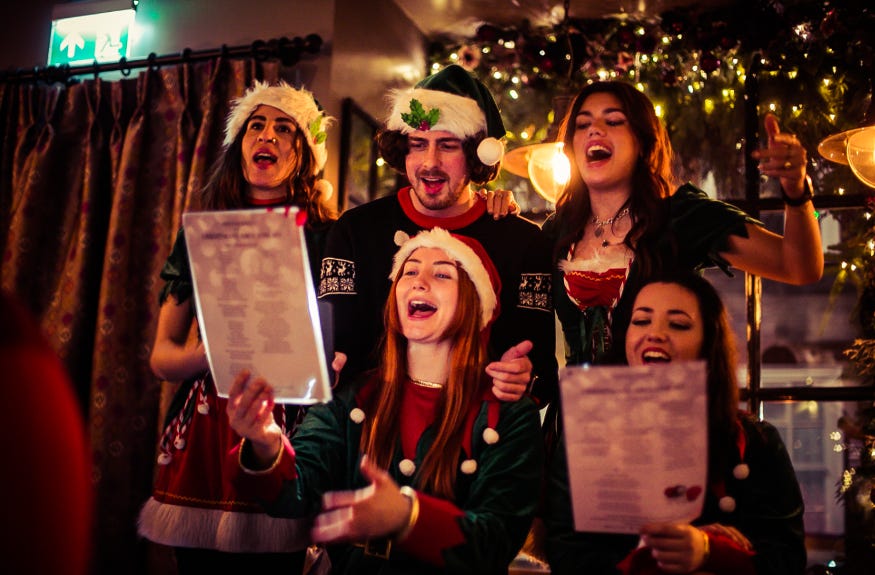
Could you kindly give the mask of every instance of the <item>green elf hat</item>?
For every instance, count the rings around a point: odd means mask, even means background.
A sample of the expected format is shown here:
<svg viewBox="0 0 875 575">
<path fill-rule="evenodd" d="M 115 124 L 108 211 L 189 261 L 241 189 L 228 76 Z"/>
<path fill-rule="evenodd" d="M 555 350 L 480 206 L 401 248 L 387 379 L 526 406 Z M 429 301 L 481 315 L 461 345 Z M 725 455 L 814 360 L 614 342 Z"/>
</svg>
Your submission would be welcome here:
<svg viewBox="0 0 875 575">
<path fill-rule="evenodd" d="M 424 131 L 435 130 L 448 131 L 463 139 L 485 132 L 487 136 L 479 143 L 477 151 L 479 159 L 484 165 L 492 166 L 500 162 L 504 154 L 504 145 L 500 139 L 505 138 L 506 131 L 497 106 L 487 87 L 459 65 L 451 65 L 422 80 L 411 89 L 393 91 L 390 95 L 392 109 L 386 123 L 388 129 L 407 134 L 415 130 Z"/>
<path fill-rule="evenodd" d="M 260 105 L 271 106 L 290 116 L 304 133 L 307 143 L 314 158 L 314 176 L 323 169 L 327 159 L 326 140 L 326 130 L 333 121 L 332 117 L 326 116 L 312 94 L 304 89 L 297 89 L 282 81 L 274 85 L 257 81 L 242 96 L 234 101 L 226 122 L 224 143 L 226 147 L 233 142 L 250 117 Z"/>
</svg>

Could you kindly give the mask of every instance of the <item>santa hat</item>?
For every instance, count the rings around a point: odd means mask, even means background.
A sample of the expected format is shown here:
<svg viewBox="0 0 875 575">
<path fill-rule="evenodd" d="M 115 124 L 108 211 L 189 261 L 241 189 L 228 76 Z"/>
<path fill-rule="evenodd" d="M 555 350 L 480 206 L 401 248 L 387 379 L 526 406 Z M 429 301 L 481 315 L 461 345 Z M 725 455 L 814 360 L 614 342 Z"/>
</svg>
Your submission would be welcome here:
<svg viewBox="0 0 875 575">
<path fill-rule="evenodd" d="M 467 274 L 472 281 L 479 297 L 481 310 L 481 330 L 487 327 L 499 313 L 498 295 L 500 294 L 501 284 L 497 269 L 481 244 L 473 238 L 451 234 L 443 228 L 434 228 L 430 230 L 424 230 L 411 238 L 403 232 L 396 232 L 395 241 L 400 247 L 393 260 L 393 266 L 389 279 L 394 280 L 411 253 L 421 247 L 441 249 L 456 261 Z"/>
<path fill-rule="evenodd" d="M 333 118 L 326 116 L 312 94 L 304 89 L 297 89 L 282 81 L 275 85 L 256 81 L 252 88 L 246 91 L 243 96 L 234 101 L 226 122 L 224 143 L 226 147 L 233 142 L 250 117 L 260 105 L 271 106 L 290 116 L 305 135 L 307 143 L 314 158 L 314 171 L 312 175 L 316 175 L 323 169 L 327 159 L 326 140 L 326 128 L 333 122 Z"/>
<path fill-rule="evenodd" d="M 478 145 L 477 154 L 483 165 L 492 166 L 500 162 L 504 154 L 504 144 L 500 141 L 507 134 L 497 106 L 487 87 L 459 65 L 451 65 L 417 83 L 412 89 L 393 91 L 390 95 L 391 111 L 386 123 L 388 129 L 407 134 L 415 130 L 425 131 L 434 130 L 447 131 L 463 139 L 484 131 L 487 136 Z"/>
</svg>

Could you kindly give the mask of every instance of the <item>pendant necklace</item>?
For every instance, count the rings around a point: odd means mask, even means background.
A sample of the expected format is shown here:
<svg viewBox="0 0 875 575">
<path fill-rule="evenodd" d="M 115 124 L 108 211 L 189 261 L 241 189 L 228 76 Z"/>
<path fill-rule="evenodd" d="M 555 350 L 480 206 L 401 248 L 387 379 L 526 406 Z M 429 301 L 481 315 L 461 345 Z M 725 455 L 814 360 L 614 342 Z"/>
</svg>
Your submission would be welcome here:
<svg viewBox="0 0 875 575">
<path fill-rule="evenodd" d="M 595 237 L 601 237 L 604 232 L 604 227 L 608 225 L 612 225 L 624 217 L 629 213 L 629 208 L 625 207 L 612 217 L 605 220 L 599 220 L 596 216 L 592 216 L 591 222 L 596 225 L 594 232 Z"/>
<path fill-rule="evenodd" d="M 594 235 L 597 239 L 603 235 L 605 226 L 612 225 L 617 221 L 619 221 L 629 213 L 629 208 L 625 207 L 612 217 L 605 220 L 600 220 L 595 216 L 592 217 L 591 221 L 596 227 L 594 230 Z M 601 247 L 605 248 L 613 244 L 606 238 L 601 241 Z"/>
</svg>

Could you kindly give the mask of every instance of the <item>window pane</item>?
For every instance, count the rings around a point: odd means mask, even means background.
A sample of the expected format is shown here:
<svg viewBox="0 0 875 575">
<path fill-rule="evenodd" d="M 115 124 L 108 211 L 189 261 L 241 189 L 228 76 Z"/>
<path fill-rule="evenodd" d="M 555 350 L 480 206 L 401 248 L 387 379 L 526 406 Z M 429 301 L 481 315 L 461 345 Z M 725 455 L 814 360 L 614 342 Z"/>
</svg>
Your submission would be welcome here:
<svg viewBox="0 0 875 575">
<path fill-rule="evenodd" d="M 808 542 L 809 564 L 828 565 L 830 561 L 848 568 L 851 573 L 859 572 L 860 566 L 869 564 L 875 551 L 871 545 L 875 536 L 875 505 L 872 501 L 872 490 L 875 480 L 875 469 L 872 465 L 875 455 L 871 439 L 868 444 L 863 437 L 851 437 L 845 431 L 866 425 L 875 415 L 871 402 L 804 402 L 764 403 L 763 417 L 779 430 L 792 460 L 805 502 L 805 528 Z M 840 425 L 840 421 L 853 425 Z"/>
<path fill-rule="evenodd" d="M 863 209 L 844 209 L 820 214 L 827 263 L 823 279 L 811 285 L 795 286 L 762 279 L 761 336 L 762 387 L 814 386 L 819 387 L 841 387 L 859 385 L 864 382 L 844 353 L 861 334 L 858 301 L 860 297 L 857 284 L 862 271 L 841 266 L 841 261 L 848 256 L 845 244 L 849 244 L 865 213 Z M 719 270 L 708 270 L 705 275 L 718 289 L 730 314 L 739 350 L 739 363 L 747 368 L 747 316 L 744 292 L 744 273 L 736 270 L 732 279 Z M 761 216 L 767 228 L 780 233 L 783 228 L 783 212 L 769 212 Z M 743 386 L 747 380 L 746 371 L 740 377 Z"/>
</svg>

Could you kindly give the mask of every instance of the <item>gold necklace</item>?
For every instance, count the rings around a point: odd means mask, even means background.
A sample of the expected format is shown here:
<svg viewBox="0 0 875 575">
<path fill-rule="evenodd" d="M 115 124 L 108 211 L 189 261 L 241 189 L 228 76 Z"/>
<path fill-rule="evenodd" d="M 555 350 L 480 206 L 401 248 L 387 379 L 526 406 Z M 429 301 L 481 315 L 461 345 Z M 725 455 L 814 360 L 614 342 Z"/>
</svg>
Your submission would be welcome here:
<svg viewBox="0 0 875 575">
<path fill-rule="evenodd" d="M 591 222 L 596 225 L 594 232 L 595 237 L 601 237 L 604 232 L 604 227 L 612 224 L 629 214 L 629 208 L 625 207 L 612 217 L 605 220 L 599 220 L 594 214 L 591 219 Z"/>
<path fill-rule="evenodd" d="M 411 382 L 416 385 L 421 387 L 433 389 L 438 389 L 442 388 L 444 384 L 440 383 L 432 382 L 415 378 L 411 376 L 408 376 Z"/>
</svg>

